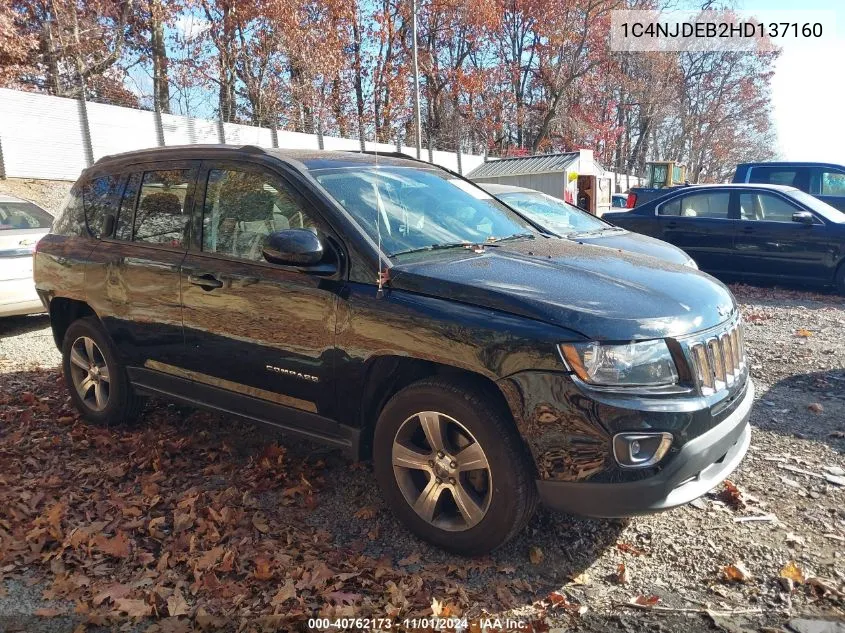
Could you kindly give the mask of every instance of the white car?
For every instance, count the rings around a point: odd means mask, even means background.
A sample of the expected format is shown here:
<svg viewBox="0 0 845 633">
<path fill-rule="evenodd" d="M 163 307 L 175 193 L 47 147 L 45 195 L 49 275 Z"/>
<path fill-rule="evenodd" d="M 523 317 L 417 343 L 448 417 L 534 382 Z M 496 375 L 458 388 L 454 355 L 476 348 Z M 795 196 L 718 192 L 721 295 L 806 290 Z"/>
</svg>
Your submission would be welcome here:
<svg viewBox="0 0 845 633">
<path fill-rule="evenodd" d="M 35 290 L 32 271 L 33 259 L 36 243 L 49 232 L 53 218 L 48 212 L 31 202 L 8 196 L 0 195 L 0 317 L 44 312 L 45 309 Z"/>
</svg>

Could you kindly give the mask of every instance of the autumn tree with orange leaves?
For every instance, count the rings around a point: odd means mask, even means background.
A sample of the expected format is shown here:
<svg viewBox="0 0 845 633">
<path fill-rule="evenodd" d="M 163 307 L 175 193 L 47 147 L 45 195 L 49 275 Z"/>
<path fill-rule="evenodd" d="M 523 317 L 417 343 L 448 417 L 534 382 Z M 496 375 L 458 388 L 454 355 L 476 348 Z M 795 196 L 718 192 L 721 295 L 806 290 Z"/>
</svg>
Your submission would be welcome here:
<svg viewBox="0 0 845 633">
<path fill-rule="evenodd" d="M 297 131 L 409 144 L 414 139 L 411 12 L 409 0 L 12 0 L 0 8 L 0 86 L 120 104 Z M 509 155 L 591 148 L 602 163 L 617 172 L 642 173 L 647 160 L 672 159 L 687 162 L 692 179 L 721 180 L 738 161 L 771 158 L 775 145 L 770 118 L 770 82 L 775 53 L 621 53 L 609 51 L 610 12 L 622 8 L 659 8 L 663 0 L 417 0 L 417 11 L 423 144 L 442 149 Z"/>
</svg>

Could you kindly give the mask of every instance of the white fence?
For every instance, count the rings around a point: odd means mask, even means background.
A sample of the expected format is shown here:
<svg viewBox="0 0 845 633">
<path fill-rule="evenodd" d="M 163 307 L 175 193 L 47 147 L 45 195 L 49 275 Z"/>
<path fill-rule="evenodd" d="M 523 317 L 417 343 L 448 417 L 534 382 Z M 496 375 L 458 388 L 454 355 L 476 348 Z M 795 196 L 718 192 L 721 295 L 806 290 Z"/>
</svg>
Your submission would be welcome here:
<svg viewBox="0 0 845 633">
<path fill-rule="evenodd" d="M 153 112 L 96 103 L 83 104 L 76 100 L 0 88 L 0 176 L 43 179 L 75 180 L 81 171 L 102 156 L 161 145 L 180 145 L 209 143 L 250 144 L 268 148 L 277 147 L 287 149 L 321 149 L 318 135 L 299 133 L 266 128 L 227 123 L 221 127 L 218 121 L 181 116 L 162 114 L 160 131 L 157 124 L 157 115 Z M 432 163 L 467 174 L 484 161 L 484 156 L 458 153 L 433 150 Z M 322 136 L 324 150 L 361 150 L 359 140 Z M 396 145 L 366 141 L 366 150 L 396 152 Z M 415 157 L 415 148 L 402 147 L 402 152 Z M 422 158 L 428 160 L 428 148 L 423 148 Z"/>
</svg>

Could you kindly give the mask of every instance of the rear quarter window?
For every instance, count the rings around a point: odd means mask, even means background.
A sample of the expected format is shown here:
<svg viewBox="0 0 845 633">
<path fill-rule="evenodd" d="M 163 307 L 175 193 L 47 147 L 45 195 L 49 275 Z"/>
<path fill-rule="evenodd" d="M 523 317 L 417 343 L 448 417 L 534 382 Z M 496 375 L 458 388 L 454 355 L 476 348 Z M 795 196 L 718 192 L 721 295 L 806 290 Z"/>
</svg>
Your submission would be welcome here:
<svg viewBox="0 0 845 633">
<path fill-rule="evenodd" d="M 102 237 L 104 223 L 106 216 L 111 215 L 116 217 L 118 201 L 121 190 L 122 177 L 118 175 L 107 175 L 90 180 L 83 188 L 83 203 L 85 214 L 85 219 L 88 231 L 92 236 L 98 238 Z"/>
<path fill-rule="evenodd" d="M 753 167 L 750 171 L 749 182 L 781 185 L 790 186 L 799 186 L 799 169 L 786 167 Z"/>
<path fill-rule="evenodd" d="M 61 208 L 54 221 L 52 227 L 52 233 L 59 235 L 70 236 L 82 236 L 88 234 L 85 220 L 82 196 L 82 188 L 80 183 L 76 183 L 68 194 L 63 203 Z"/>
</svg>

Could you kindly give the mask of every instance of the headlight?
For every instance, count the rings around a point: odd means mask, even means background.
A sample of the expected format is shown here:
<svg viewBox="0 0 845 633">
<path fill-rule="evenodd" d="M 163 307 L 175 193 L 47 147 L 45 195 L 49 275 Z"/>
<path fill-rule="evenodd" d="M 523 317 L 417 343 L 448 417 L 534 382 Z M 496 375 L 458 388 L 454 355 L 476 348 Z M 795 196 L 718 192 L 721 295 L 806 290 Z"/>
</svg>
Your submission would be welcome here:
<svg viewBox="0 0 845 633">
<path fill-rule="evenodd" d="M 567 344 L 560 345 L 560 349 L 565 360 L 569 366 L 582 381 L 595 385 L 606 386 L 660 386 L 676 384 L 678 377 L 673 358 L 664 340 L 652 340 L 619 345 L 607 345 L 596 342 Z"/>
</svg>

